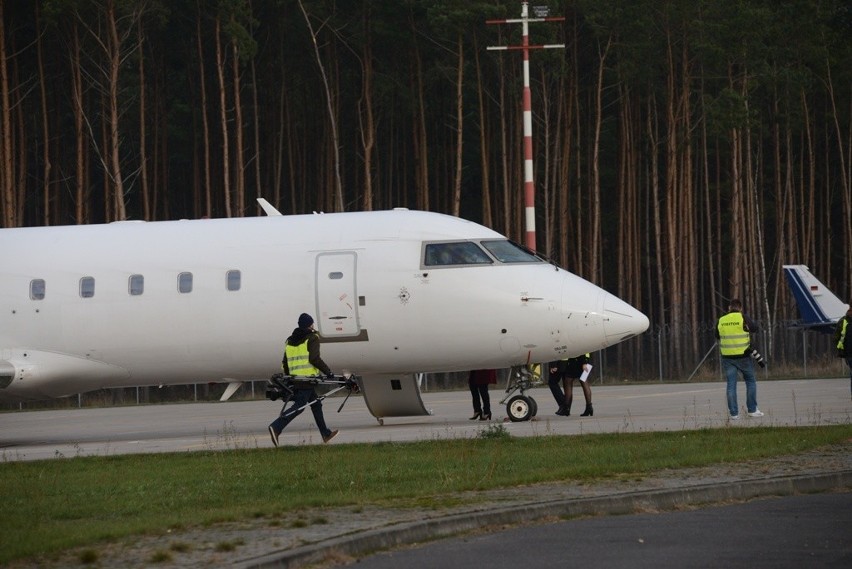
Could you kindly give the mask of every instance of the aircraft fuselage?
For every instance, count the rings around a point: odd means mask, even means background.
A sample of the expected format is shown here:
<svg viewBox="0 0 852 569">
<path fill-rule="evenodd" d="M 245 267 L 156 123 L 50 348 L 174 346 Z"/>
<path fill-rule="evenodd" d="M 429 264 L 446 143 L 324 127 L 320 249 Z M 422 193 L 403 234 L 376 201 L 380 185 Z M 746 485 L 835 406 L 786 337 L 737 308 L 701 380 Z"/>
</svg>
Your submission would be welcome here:
<svg viewBox="0 0 852 569">
<path fill-rule="evenodd" d="M 279 370 L 283 346 L 301 312 L 312 313 L 322 340 L 322 357 L 337 373 L 386 374 L 496 368 L 557 359 L 604 348 L 647 329 L 648 319 L 624 302 L 583 279 L 543 261 L 448 265 L 425 265 L 424 250 L 427 243 L 506 240 L 501 234 L 471 222 L 431 212 L 393 211 L 160 222 L 121 222 L 99 225 L 0 230 L 0 374 L 0 397 L 7 400 L 63 396 L 97 388 L 264 379 Z"/>
</svg>

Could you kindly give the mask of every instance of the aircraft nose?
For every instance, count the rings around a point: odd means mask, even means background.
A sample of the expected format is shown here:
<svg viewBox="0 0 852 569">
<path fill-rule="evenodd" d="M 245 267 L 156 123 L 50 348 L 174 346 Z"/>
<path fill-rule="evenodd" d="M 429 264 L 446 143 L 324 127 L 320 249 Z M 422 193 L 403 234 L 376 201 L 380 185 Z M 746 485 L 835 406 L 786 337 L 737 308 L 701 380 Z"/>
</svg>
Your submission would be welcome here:
<svg viewBox="0 0 852 569">
<path fill-rule="evenodd" d="M 648 317 L 619 298 L 607 293 L 603 301 L 603 324 L 608 345 L 615 344 L 642 333 L 648 329 L 649 325 Z"/>
</svg>

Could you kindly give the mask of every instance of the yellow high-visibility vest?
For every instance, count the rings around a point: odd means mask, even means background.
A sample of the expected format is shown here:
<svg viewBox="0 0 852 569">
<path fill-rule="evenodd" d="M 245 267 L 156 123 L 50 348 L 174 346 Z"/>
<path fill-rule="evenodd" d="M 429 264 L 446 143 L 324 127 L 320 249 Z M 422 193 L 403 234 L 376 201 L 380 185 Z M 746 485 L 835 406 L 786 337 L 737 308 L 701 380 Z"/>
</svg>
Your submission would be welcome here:
<svg viewBox="0 0 852 569">
<path fill-rule="evenodd" d="M 720 352 L 723 357 L 738 356 L 744 355 L 750 344 L 749 332 L 745 330 L 744 324 L 745 320 L 741 312 L 732 312 L 720 318 L 717 325 L 720 339 Z"/>
<path fill-rule="evenodd" d="M 849 319 L 845 317 L 842 321 L 841 328 L 839 336 L 839 340 L 836 346 L 837 350 L 843 351 L 844 349 L 845 341 L 848 327 Z"/>
<path fill-rule="evenodd" d="M 304 342 L 296 346 L 290 345 L 288 342 L 285 347 L 285 355 L 290 375 L 295 376 L 315 376 L 320 375 L 320 371 L 309 362 L 308 340 L 306 338 Z"/>
</svg>

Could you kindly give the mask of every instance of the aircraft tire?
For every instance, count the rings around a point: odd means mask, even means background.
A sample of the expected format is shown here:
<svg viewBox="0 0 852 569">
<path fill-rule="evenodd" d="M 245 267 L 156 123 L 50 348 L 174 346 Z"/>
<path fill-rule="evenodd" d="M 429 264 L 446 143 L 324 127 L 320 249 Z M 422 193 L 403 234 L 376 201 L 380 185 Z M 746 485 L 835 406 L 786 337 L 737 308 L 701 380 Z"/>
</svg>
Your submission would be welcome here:
<svg viewBox="0 0 852 569">
<path fill-rule="evenodd" d="M 535 403 L 531 397 L 523 395 L 515 395 L 507 401 L 506 408 L 507 414 L 511 422 L 519 422 L 528 421 L 534 414 L 533 410 Z"/>
</svg>

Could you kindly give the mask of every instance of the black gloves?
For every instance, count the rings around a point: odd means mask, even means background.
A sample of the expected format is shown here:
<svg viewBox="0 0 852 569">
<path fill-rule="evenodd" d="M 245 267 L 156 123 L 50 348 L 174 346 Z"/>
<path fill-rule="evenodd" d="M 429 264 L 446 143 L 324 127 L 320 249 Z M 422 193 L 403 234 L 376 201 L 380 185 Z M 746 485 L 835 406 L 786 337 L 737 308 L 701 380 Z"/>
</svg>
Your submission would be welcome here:
<svg viewBox="0 0 852 569">
<path fill-rule="evenodd" d="M 333 379 L 335 378 L 335 374 L 331 371 L 329 371 L 326 375 L 326 379 Z"/>
</svg>

